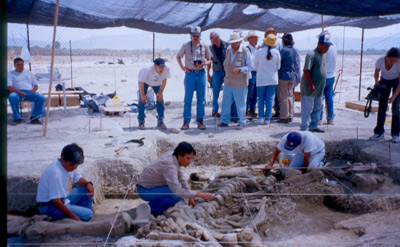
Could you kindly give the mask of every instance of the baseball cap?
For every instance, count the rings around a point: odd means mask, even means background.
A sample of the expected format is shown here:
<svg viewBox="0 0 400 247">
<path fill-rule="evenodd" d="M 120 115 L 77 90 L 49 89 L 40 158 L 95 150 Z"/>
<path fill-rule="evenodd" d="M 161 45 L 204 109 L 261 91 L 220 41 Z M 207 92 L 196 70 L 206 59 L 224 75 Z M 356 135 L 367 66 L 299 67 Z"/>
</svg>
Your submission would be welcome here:
<svg viewBox="0 0 400 247">
<path fill-rule="evenodd" d="M 201 28 L 198 26 L 192 26 L 190 29 L 190 34 L 194 36 L 200 36 L 201 34 Z"/>
<path fill-rule="evenodd" d="M 328 32 L 323 32 L 319 35 L 319 39 L 318 42 L 330 46 L 332 45 L 330 33 Z"/>
<path fill-rule="evenodd" d="M 301 133 L 295 132 L 290 132 L 287 136 L 285 145 L 284 146 L 285 149 L 289 151 L 291 151 L 297 147 L 301 142 L 302 138 L 300 134 Z"/>
<path fill-rule="evenodd" d="M 160 67 L 165 67 L 165 60 L 164 59 L 159 57 L 160 58 L 156 58 L 154 61 L 154 64 Z"/>
</svg>

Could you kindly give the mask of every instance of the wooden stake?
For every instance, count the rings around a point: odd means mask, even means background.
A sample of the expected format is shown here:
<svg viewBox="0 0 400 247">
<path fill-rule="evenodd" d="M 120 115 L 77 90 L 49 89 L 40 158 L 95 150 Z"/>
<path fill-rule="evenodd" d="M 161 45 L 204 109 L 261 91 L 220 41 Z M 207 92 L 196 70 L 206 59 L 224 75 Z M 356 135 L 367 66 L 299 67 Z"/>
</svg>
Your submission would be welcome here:
<svg viewBox="0 0 400 247">
<path fill-rule="evenodd" d="M 46 136 L 47 132 L 48 119 L 50 106 L 51 100 L 51 93 L 53 81 L 54 66 L 55 48 L 56 32 L 58 20 L 58 15 L 60 0 L 57 0 L 56 8 L 55 12 L 54 21 L 54 26 L 53 37 L 52 50 L 51 65 L 50 78 L 49 89 L 47 107 L 46 112 L 45 123 L 44 134 L 42 135 Z"/>
</svg>

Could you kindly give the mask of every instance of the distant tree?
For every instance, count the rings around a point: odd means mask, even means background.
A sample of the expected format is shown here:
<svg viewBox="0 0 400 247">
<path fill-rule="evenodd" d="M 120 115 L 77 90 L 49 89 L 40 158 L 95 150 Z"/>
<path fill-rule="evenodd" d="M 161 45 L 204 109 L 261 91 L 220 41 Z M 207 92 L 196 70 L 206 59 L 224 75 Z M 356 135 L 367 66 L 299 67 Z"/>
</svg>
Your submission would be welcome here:
<svg viewBox="0 0 400 247">
<path fill-rule="evenodd" d="M 55 49 L 60 49 L 61 47 L 61 45 L 59 41 L 56 41 L 55 44 Z"/>
</svg>

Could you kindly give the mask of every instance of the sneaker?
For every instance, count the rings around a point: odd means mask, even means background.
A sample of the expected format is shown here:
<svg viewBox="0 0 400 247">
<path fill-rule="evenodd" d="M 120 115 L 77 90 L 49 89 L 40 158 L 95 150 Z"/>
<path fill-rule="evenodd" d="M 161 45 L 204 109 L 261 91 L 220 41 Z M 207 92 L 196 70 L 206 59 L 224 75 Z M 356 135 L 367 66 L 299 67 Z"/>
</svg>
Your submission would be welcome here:
<svg viewBox="0 0 400 247">
<path fill-rule="evenodd" d="M 144 122 L 140 122 L 138 126 L 138 127 L 140 130 L 144 130 L 145 129 L 145 125 Z"/>
<path fill-rule="evenodd" d="M 222 122 L 219 124 L 218 123 L 218 127 L 228 127 L 229 125 Z"/>
<path fill-rule="evenodd" d="M 43 123 L 37 118 L 32 118 L 31 116 L 30 124 L 35 124 L 40 125 Z"/>
<path fill-rule="evenodd" d="M 254 121 L 255 124 L 260 125 L 264 125 L 265 124 L 265 120 L 263 119 L 256 119 L 258 120 Z"/>
<path fill-rule="evenodd" d="M 280 119 L 276 122 L 279 123 L 286 123 L 286 124 L 290 122 L 289 119 Z"/>
<path fill-rule="evenodd" d="M 197 123 L 198 127 L 197 128 L 201 130 L 206 130 L 206 126 L 204 125 L 203 120 L 198 120 Z"/>
<path fill-rule="evenodd" d="M 250 111 L 250 116 L 253 118 L 258 118 L 258 114 L 252 111 Z"/>
<path fill-rule="evenodd" d="M 384 134 L 383 133 L 381 134 L 375 134 L 368 139 L 370 140 L 379 140 L 384 139 Z"/>
<path fill-rule="evenodd" d="M 14 126 L 15 126 L 21 123 L 23 121 L 20 119 L 15 119 L 17 120 L 13 120 L 13 122 L 9 125 Z"/>
<path fill-rule="evenodd" d="M 236 130 L 240 130 L 244 129 L 244 125 L 238 125 L 236 128 Z"/>
<path fill-rule="evenodd" d="M 315 129 L 310 129 L 310 132 L 322 133 L 326 132 L 324 130 L 317 128 L 313 128 Z"/>
<path fill-rule="evenodd" d="M 167 130 L 167 126 L 163 123 L 165 122 L 160 121 L 159 123 L 158 121 L 157 128 L 158 128 L 162 130 Z"/>
<path fill-rule="evenodd" d="M 328 119 L 327 122 L 328 125 L 334 125 L 333 119 Z"/>
<path fill-rule="evenodd" d="M 181 130 L 185 130 L 189 129 L 189 122 L 184 122 L 181 128 Z"/>
<path fill-rule="evenodd" d="M 212 117 L 219 117 L 217 118 L 221 117 L 220 113 L 216 112 L 213 112 L 212 115 Z"/>
<path fill-rule="evenodd" d="M 392 138 L 391 142 L 394 143 L 399 143 L 399 136 L 393 135 Z"/>
</svg>

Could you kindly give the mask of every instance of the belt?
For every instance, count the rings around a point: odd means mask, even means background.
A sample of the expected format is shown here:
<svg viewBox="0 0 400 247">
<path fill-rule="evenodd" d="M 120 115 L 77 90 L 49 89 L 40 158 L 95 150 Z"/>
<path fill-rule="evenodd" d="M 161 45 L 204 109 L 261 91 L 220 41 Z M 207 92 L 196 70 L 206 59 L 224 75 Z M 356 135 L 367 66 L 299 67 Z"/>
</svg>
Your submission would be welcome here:
<svg viewBox="0 0 400 247">
<path fill-rule="evenodd" d="M 45 206 L 52 204 L 52 201 L 47 201 L 49 202 L 39 202 L 36 204 L 40 207 Z"/>
<path fill-rule="evenodd" d="M 190 70 L 190 72 L 194 72 L 197 73 L 204 71 L 204 69 L 197 69 L 195 70 Z"/>
</svg>

